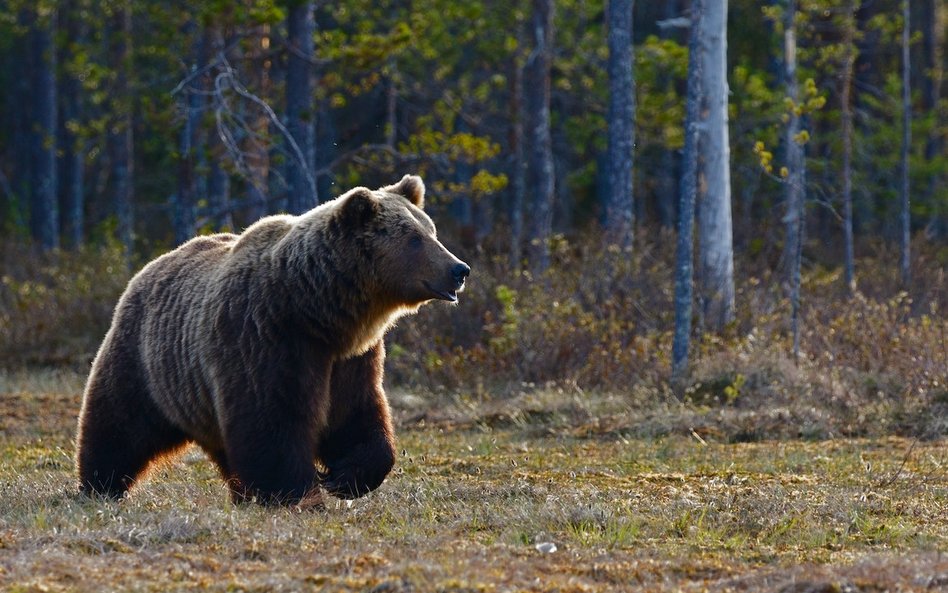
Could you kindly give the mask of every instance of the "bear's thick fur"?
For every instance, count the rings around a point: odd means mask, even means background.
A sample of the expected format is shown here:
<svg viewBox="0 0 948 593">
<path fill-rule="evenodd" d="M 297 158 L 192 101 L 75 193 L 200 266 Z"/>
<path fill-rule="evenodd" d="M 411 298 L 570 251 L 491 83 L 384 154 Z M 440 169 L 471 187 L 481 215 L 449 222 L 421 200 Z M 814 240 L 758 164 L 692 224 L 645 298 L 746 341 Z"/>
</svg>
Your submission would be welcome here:
<svg viewBox="0 0 948 593">
<path fill-rule="evenodd" d="M 198 237 L 151 262 L 132 279 L 116 307 L 112 324 L 97 355 L 86 387 L 78 424 L 77 461 L 81 492 L 121 497 L 154 460 L 194 441 L 207 452 L 229 484 L 234 501 L 293 504 L 319 496 L 319 487 L 344 498 L 362 496 L 380 485 L 395 462 L 393 429 L 383 388 L 384 334 L 395 320 L 434 298 L 455 302 L 471 269 L 439 243 L 432 220 L 423 212 L 424 186 L 419 177 L 406 175 L 399 183 L 375 191 L 357 188 L 300 216 L 272 216 L 258 221 L 240 235 L 226 234 Z"/>
</svg>

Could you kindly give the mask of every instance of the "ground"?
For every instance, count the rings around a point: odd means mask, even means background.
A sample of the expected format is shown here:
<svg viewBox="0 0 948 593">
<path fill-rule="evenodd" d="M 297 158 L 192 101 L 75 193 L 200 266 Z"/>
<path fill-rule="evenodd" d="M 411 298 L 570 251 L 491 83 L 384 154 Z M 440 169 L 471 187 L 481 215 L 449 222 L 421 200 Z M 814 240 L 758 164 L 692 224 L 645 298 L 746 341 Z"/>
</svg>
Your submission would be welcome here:
<svg viewBox="0 0 948 593">
<path fill-rule="evenodd" d="M 948 591 L 948 442 L 891 438 L 725 444 L 704 433 L 647 436 L 594 420 L 618 400 L 587 395 L 564 408 L 544 404 L 557 395 L 497 403 L 393 394 L 401 452 L 396 469 L 378 492 L 351 503 L 333 501 L 325 512 L 233 506 L 211 463 L 196 449 L 162 466 L 119 503 L 83 499 L 74 495 L 73 439 L 83 377 L 67 370 L 0 374 L 0 591 L 194 590 L 223 591 L 780 591 L 787 593 L 850 591 Z M 587 415 L 561 412 L 587 405 Z"/>
</svg>

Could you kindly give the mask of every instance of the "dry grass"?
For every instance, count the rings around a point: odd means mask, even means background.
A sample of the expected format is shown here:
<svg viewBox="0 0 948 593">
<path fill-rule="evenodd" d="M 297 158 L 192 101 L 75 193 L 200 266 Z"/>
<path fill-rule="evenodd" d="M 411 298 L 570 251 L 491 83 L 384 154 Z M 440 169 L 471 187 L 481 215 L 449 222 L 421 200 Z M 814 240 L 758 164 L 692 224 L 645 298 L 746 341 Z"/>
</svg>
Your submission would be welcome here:
<svg viewBox="0 0 948 593">
<path fill-rule="evenodd" d="M 396 471 L 377 493 L 348 505 L 340 501 L 321 513 L 231 506 L 219 478 L 200 452 L 194 450 L 156 470 L 126 501 L 114 503 L 77 498 L 72 492 L 72 440 L 82 378 L 67 372 L 0 373 L 0 589 L 8 591 L 488 591 L 910 591 L 948 591 L 948 454 L 943 441 L 914 441 L 898 438 L 730 443 L 709 431 L 645 431 L 649 413 L 673 427 L 687 426 L 692 416 L 667 404 L 645 413 L 616 398 L 542 391 L 503 402 L 451 399 L 435 402 L 402 393 L 394 396 L 402 451 Z M 554 543 L 556 552 L 539 552 L 541 543 Z"/>
</svg>

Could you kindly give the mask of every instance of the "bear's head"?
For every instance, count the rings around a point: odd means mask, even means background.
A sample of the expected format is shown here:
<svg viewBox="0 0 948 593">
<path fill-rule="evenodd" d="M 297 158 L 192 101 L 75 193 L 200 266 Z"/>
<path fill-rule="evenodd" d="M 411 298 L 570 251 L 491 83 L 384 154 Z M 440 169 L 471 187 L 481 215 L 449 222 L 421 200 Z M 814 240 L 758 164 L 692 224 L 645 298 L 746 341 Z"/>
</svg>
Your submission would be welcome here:
<svg viewBox="0 0 948 593">
<path fill-rule="evenodd" d="M 372 262 L 371 270 L 377 289 L 398 306 L 415 307 L 433 299 L 456 302 L 471 268 L 447 250 L 437 238 L 435 226 L 430 217 L 423 211 L 425 188 L 420 176 L 407 175 L 397 183 L 374 191 L 364 188 L 356 188 L 340 197 L 338 215 L 342 224 L 359 242 L 366 255 Z"/>
</svg>

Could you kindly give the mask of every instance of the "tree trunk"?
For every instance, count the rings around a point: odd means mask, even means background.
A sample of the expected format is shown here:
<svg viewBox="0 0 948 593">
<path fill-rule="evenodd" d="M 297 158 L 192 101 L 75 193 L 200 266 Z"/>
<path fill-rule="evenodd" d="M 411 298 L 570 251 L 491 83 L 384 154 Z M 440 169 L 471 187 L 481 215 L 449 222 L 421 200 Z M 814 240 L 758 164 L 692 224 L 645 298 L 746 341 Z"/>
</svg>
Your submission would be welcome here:
<svg viewBox="0 0 948 593">
<path fill-rule="evenodd" d="M 32 237 L 43 250 L 59 247 L 59 227 L 56 148 L 57 120 L 56 52 L 54 45 L 57 21 L 56 10 L 44 17 L 35 16 L 31 33 L 32 69 L 32 84 L 31 101 L 33 105 L 32 149 L 30 228 Z"/>
<path fill-rule="evenodd" d="M 677 202 L 679 198 L 678 190 L 677 161 L 677 150 L 667 146 L 663 145 L 661 159 L 660 170 L 655 172 L 658 177 L 658 188 L 656 192 L 657 209 L 662 229 L 671 229 L 675 227 Z M 674 89 L 674 77 L 668 72 L 663 70 L 658 73 L 657 88 L 667 97 Z M 665 3 L 663 17 L 666 21 L 677 17 L 681 11 L 680 0 L 669 0 Z M 678 35 L 675 27 L 666 26 L 659 28 L 659 38 L 664 39 L 678 40 Z"/>
<path fill-rule="evenodd" d="M 217 128 L 214 124 L 207 133 L 207 145 L 206 149 L 208 162 L 207 183 L 207 197 L 211 222 L 214 228 L 219 231 L 230 231 L 234 230 L 233 216 L 230 201 L 231 185 L 230 172 L 223 165 L 227 154 L 227 150 Z M 226 44 L 219 25 L 209 24 L 204 26 L 204 39 L 203 43 L 209 59 L 219 55 L 225 50 Z M 213 86 L 209 79 L 207 87 Z"/>
<path fill-rule="evenodd" d="M 786 227 L 785 260 L 787 268 L 791 307 L 791 331 L 793 338 L 793 352 L 795 361 L 799 354 L 799 322 L 801 267 L 804 220 L 804 197 L 805 163 L 803 146 L 798 140 L 801 125 L 799 116 L 794 109 L 790 109 L 785 142 L 788 174 L 786 180 L 786 214 L 784 220 Z M 796 12 L 796 0 L 788 0 L 784 16 L 784 77 L 787 95 L 795 108 L 799 103 L 799 92 L 796 69 L 796 40 L 794 19 Z"/>
<path fill-rule="evenodd" d="M 268 143 L 262 140 L 269 137 L 270 119 L 257 105 L 251 106 L 250 112 L 243 112 L 247 106 L 244 100 L 239 109 L 241 118 L 245 118 L 250 123 L 251 133 L 246 138 L 242 148 L 247 164 L 249 185 L 247 189 L 250 206 L 248 210 L 251 220 L 256 220 L 266 215 L 269 209 L 268 191 L 268 182 L 271 167 Z M 253 65 L 253 71 L 257 74 L 255 83 L 260 96 L 266 97 L 270 91 L 271 61 L 262 56 L 264 50 L 270 46 L 270 30 L 268 25 L 260 25 L 254 29 L 250 35 L 251 42 L 255 47 L 245 56 Z"/>
<path fill-rule="evenodd" d="M 854 44 L 855 14 L 856 9 L 855 2 L 851 0 L 845 5 L 844 32 L 844 52 L 840 98 L 841 103 L 842 163 L 842 193 L 844 240 L 844 280 L 847 291 L 851 294 L 856 290 L 854 266 L 854 245 L 852 213 L 852 144 L 853 130 L 851 96 L 852 80 L 855 52 Z"/>
<path fill-rule="evenodd" d="M 927 74 L 924 78 L 923 105 L 925 110 L 934 112 L 940 103 L 944 72 L 944 47 L 947 22 L 948 8 L 943 0 L 923 0 L 924 14 L 922 19 L 924 67 Z M 932 175 L 929 182 L 928 195 L 932 203 L 932 212 L 926 228 L 930 236 L 941 239 L 948 231 L 948 214 L 944 200 L 939 200 L 937 192 L 945 183 L 945 171 Z M 939 133 L 937 124 L 932 129 L 926 142 L 925 157 L 929 162 L 939 158 L 945 150 L 944 137 Z"/>
<path fill-rule="evenodd" d="M 286 110 L 287 130 L 297 146 L 284 139 L 288 143 L 286 161 L 288 193 L 287 207 L 290 214 L 301 214 L 319 203 L 314 175 L 315 167 L 313 129 L 312 120 L 314 116 L 312 89 L 312 78 L 315 22 L 313 1 L 291 0 L 287 16 L 288 37 L 287 42 L 288 52 L 286 76 Z"/>
<path fill-rule="evenodd" d="M 632 248 L 634 227 L 633 171 L 634 124 L 635 113 L 632 38 L 633 0 L 609 0 L 607 12 L 609 56 L 608 60 L 609 96 L 607 119 L 608 130 L 607 145 L 607 164 L 610 196 L 608 201 L 607 226 L 609 242 L 626 252 Z"/>
<path fill-rule="evenodd" d="M 699 270 L 702 316 L 710 330 L 718 331 L 734 319 L 733 240 L 731 204 L 730 161 L 728 121 L 727 46 L 727 0 L 707 0 L 701 20 L 702 26 L 702 96 L 705 115 L 700 135 L 700 173 L 703 177 L 701 204 L 699 211 Z"/>
<path fill-rule="evenodd" d="M 63 65 L 64 76 L 61 86 L 60 148 L 62 152 L 59 163 L 60 175 L 60 218 L 64 241 L 68 248 L 75 249 L 82 245 L 84 238 L 84 174 L 85 170 L 84 141 L 76 131 L 83 114 L 80 100 L 83 95 L 80 80 L 64 66 L 70 62 L 76 47 L 81 47 L 85 41 L 85 33 L 80 12 L 75 0 L 63 4 L 60 15 L 67 42 L 60 49 L 61 61 Z"/>
<path fill-rule="evenodd" d="M 214 228 L 219 231 L 234 231 L 234 225 L 230 203 L 230 176 L 226 169 L 221 166 L 221 159 L 212 157 L 224 150 L 219 145 L 219 141 L 212 141 L 210 147 L 212 158 L 209 165 L 208 186 L 208 202 L 212 215 L 212 220 Z"/>
<path fill-rule="evenodd" d="M 388 68 L 389 72 L 385 90 L 386 92 L 386 133 L 385 144 L 389 147 L 394 150 L 396 146 L 398 126 L 398 66 L 396 60 L 393 58 L 389 59 Z"/>
<path fill-rule="evenodd" d="M 511 62 L 509 115 L 511 124 L 509 133 L 510 137 L 510 204 L 508 213 L 510 224 L 510 265 L 513 271 L 520 271 L 522 263 L 523 217 L 523 208 L 525 192 L 526 162 L 524 155 L 524 119 L 523 90 L 524 67 L 522 61 L 522 37 L 518 30 L 518 48 Z"/>
<path fill-rule="evenodd" d="M 911 101 L 910 76 L 911 72 L 910 61 L 910 5 L 909 0 L 903 0 L 902 62 L 902 124 L 903 128 L 901 154 L 900 219 L 901 223 L 900 246 L 900 275 L 903 288 L 908 289 L 911 280 L 910 259 L 910 231 L 909 164 L 909 154 L 911 142 Z"/>
<path fill-rule="evenodd" d="M 682 378 L 688 370 L 692 318 L 693 290 L 694 215 L 697 185 L 699 128 L 702 87 L 702 61 L 699 56 L 701 44 L 703 7 L 704 0 L 692 0 L 686 107 L 685 142 L 682 163 L 682 175 L 680 183 L 680 192 L 675 281 L 675 325 L 672 358 L 672 377 Z"/>
<path fill-rule="evenodd" d="M 17 26 L 26 33 L 18 36 L 10 48 L 10 68 L 11 88 L 18 110 L 8 110 L 4 115 L 9 118 L 12 129 L 12 143 L 11 148 L 13 164 L 10 181 L 11 189 L 10 207 L 11 221 L 15 228 L 21 229 L 28 227 L 28 208 L 31 198 L 30 185 L 33 174 L 32 142 L 34 114 L 34 103 L 32 93 L 32 49 L 30 29 L 33 25 L 33 13 L 24 7 L 17 11 Z"/>
<path fill-rule="evenodd" d="M 133 102 L 129 81 L 129 73 L 132 67 L 131 61 L 132 25 L 132 10 L 130 2 L 125 0 L 114 8 L 114 12 L 107 27 L 109 45 L 110 67 L 116 74 L 111 96 L 112 100 L 113 121 L 110 130 L 109 145 L 112 170 L 113 212 L 116 218 L 116 235 L 125 251 L 125 256 L 128 262 L 133 250 L 133 182 L 134 178 L 133 139 Z"/>
<path fill-rule="evenodd" d="M 191 69 L 189 73 L 190 81 L 181 92 L 181 103 L 183 110 L 183 124 L 179 140 L 179 159 L 178 190 L 173 203 L 173 229 L 175 246 L 184 243 L 196 234 L 196 204 L 197 200 L 196 157 L 199 136 L 200 118 L 204 108 L 203 86 L 200 81 L 204 78 L 197 74 L 202 63 L 204 37 L 196 35 L 197 24 L 191 19 L 184 27 L 183 35 L 194 40 L 192 44 Z"/>
<path fill-rule="evenodd" d="M 315 133 L 317 170 L 322 172 L 317 178 L 317 191 L 320 201 L 327 201 L 332 199 L 332 189 L 334 185 L 333 173 L 327 169 L 337 155 L 338 135 L 332 117 L 332 112 L 329 99 L 324 98 L 319 101 L 318 112 L 315 122 Z"/>
<path fill-rule="evenodd" d="M 551 74 L 554 0 L 533 0 L 533 9 L 530 25 L 534 41 L 533 50 L 526 63 L 525 82 L 525 101 L 529 122 L 529 160 L 532 198 L 531 202 L 530 247 L 529 255 L 531 270 L 537 277 L 547 270 L 550 262 L 549 241 L 551 233 L 554 202 L 554 171 L 550 122 Z"/>
<path fill-rule="evenodd" d="M 460 241 L 465 250 L 478 250 L 474 221 L 474 200 L 469 191 L 464 191 L 451 200 L 449 208 L 457 225 Z M 460 158 L 455 161 L 452 181 L 459 187 L 469 187 L 473 174 L 473 168 L 470 162 L 464 158 Z M 466 121 L 462 118 L 458 118 L 455 124 L 455 131 L 460 134 L 467 134 L 471 131 Z"/>
</svg>

